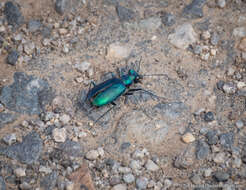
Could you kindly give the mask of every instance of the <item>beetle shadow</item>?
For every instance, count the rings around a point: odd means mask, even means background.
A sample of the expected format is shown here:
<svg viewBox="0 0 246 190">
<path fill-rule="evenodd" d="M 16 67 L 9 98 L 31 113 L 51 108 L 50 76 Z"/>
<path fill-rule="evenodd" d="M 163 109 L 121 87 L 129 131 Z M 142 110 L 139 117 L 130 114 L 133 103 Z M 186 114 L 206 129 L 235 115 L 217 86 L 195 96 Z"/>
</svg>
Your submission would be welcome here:
<svg viewBox="0 0 246 190">
<path fill-rule="evenodd" d="M 114 110 L 111 110 L 110 113 L 105 114 L 101 119 L 97 121 L 97 119 L 101 116 L 109 109 L 110 109 L 110 106 L 105 106 L 97 108 L 97 107 L 92 106 L 88 100 L 86 100 L 87 95 L 88 91 L 84 90 L 81 90 L 78 95 L 77 97 L 76 104 L 76 113 L 81 113 L 91 121 L 94 123 L 96 121 L 98 122 L 96 123 L 106 129 L 109 127 L 109 124 L 111 120 L 111 112 L 114 112 Z"/>
</svg>

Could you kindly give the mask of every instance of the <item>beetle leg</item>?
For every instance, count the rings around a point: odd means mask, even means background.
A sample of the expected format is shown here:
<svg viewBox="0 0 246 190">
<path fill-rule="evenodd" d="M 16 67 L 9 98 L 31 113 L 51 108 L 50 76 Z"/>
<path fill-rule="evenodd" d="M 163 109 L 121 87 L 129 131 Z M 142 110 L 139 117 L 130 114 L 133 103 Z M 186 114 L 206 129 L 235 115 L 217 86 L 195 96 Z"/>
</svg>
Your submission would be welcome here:
<svg viewBox="0 0 246 190">
<path fill-rule="evenodd" d="M 124 96 L 133 95 L 133 93 L 129 92 L 125 92 L 127 93 L 123 94 Z"/>
<path fill-rule="evenodd" d="M 156 95 L 152 92 L 141 88 L 137 88 L 135 89 L 129 89 L 128 92 L 141 91 L 142 91 L 148 94 L 153 97 L 157 98 L 158 99 L 165 99 L 166 101 L 166 98 L 165 97 L 161 97 Z"/>
<path fill-rule="evenodd" d="M 94 85 L 93 86 L 93 87 L 96 86 L 96 83 L 93 81 L 92 80 L 90 84 Z"/>
<path fill-rule="evenodd" d="M 113 102 L 110 104 L 114 105 L 110 108 L 97 119 L 94 123 L 95 124 L 103 117 L 115 107 L 117 105 Z"/>
</svg>

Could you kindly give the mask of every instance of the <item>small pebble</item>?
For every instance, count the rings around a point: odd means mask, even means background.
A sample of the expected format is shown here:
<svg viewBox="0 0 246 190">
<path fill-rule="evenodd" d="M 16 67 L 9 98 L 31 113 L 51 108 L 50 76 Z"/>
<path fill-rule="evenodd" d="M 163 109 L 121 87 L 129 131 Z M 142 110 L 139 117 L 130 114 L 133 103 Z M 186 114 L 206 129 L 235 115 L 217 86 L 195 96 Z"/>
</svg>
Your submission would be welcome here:
<svg viewBox="0 0 246 190">
<path fill-rule="evenodd" d="M 124 182 L 128 184 L 133 183 L 135 181 L 135 177 L 130 173 L 126 174 L 123 176 L 123 178 Z"/>
<path fill-rule="evenodd" d="M 19 57 L 19 53 L 15 50 L 12 50 L 8 55 L 7 59 L 7 63 L 14 66 L 15 64 L 16 66 Z"/>
<path fill-rule="evenodd" d="M 50 40 L 46 38 L 44 38 L 42 42 L 42 43 L 44 46 L 48 46 L 50 44 Z"/>
<path fill-rule="evenodd" d="M 31 55 L 33 52 L 35 48 L 35 44 L 33 42 L 29 42 L 29 43 L 24 44 L 24 51 L 27 55 Z"/>
<path fill-rule="evenodd" d="M 67 189 L 65 190 L 74 190 L 74 183 L 70 181 L 66 182 L 65 188 Z"/>
<path fill-rule="evenodd" d="M 214 116 L 213 112 L 209 111 L 210 112 L 206 112 L 204 116 L 204 121 L 209 122 L 213 121 L 214 120 Z"/>
<path fill-rule="evenodd" d="M 214 174 L 215 179 L 219 182 L 226 182 L 229 178 L 230 177 L 229 174 L 223 171 L 216 171 Z"/>
<path fill-rule="evenodd" d="M 215 49 L 211 49 L 210 52 L 211 56 L 215 56 L 217 54 L 217 50 Z"/>
<path fill-rule="evenodd" d="M 100 157 L 104 157 L 104 149 L 101 147 L 100 146 L 97 150 Z"/>
<path fill-rule="evenodd" d="M 171 187 L 172 183 L 173 182 L 169 179 L 165 179 L 164 182 L 164 187 L 168 188 Z"/>
<path fill-rule="evenodd" d="M 107 50 L 107 58 L 110 59 L 122 59 L 126 58 L 130 55 L 131 51 L 131 48 L 123 44 L 113 43 L 115 44 L 110 44 Z"/>
<path fill-rule="evenodd" d="M 217 4 L 219 8 L 224 8 L 226 5 L 226 0 L 217 0 Z"/>
<path fill-rule="evenodd" d="M 7 145 L 11 145 L 16 142 L 17 138 L 16 140 L 16 134 L 12 133 L 12 134 L 7 135 L 3 137 L 4 144 L 5 142 Z"/>
<path fill-rule="evenodd" d="M 138 179 L 137 177 L 136 184 L 137 188 L 140 189 L 146 189 L 148 184 L 148 179 L 145 177 L 139 177 Z"/>
<path fill-rule="evenodd" d="M 4 26 L 0 26 L 0 32 L 2 33 L 6 31 L 4 30 L 6 30 Z"/>
<path fill-rule="evenodd" d="M 28 26 L 28 30 L 31 32 L 35 32 L 39 30 L 41 26 L 41 23 L 39 21 L 35 20 L 31 20 L 30 22 L 29 20 Z"/>
<path fill-rule="evenodd" d="M 148 155 L 148 153 L 146 149 L 141 150 L 137 149 L 133 154 L 132 157 L 134 158 L 138 158 L 136 159 L 141 158 L 139 159 L 144 158 L 145 155 Z"/>
<path fill-rule="evenodd" d="M 24 181 L 20 186 L 21 190 L 28 190 L 32 189 L 32 186 L 28 183 Z"/>
<path fill-rule="evenodd" d="M 22 177 L 26 176 L 26 172 L 24 168 L 18 168 L 14 170 L 14 172 L 17 177 Z"/>
<path fill-rule="evenodd" d="M 211 35 L 209 31 L 204 31 L 201 36 L 203 40 L 207 40 L 210 39 Z"/>
<path fill-rule="evenodd" d="M 74 66 L 74 68 L 80 72 L 83 72 L 88 71 L 91 66 L 91 63 L 86 61 L 81 62 L 83 63 L 76 63 Z"/>
<path fill-rule="evenodd" d="M 232 163 L 233 167 L 236 168 L 240 168 L 242 164 L 242 160 L 241 159 L 237 157 L 237 158 L 234 159 Z"/>
<path fill-rule="evenodd" d="M 244 126 L 244 122 L 242 120 L 238 120 L 236 123 L 236 127 L 240 128 L 239 129 L 243 127 Z"/>
<path fill-rule="evenodd" d="M 195 174 L 196 175 L 193 175 L 190 179 L 193 184 L 197 185 L 201 184 L 201 179 L 199 175 Z"/>
<path fill-rule="evenodd" d="M 187 133 L 182 136 L 182 140 L 186 143 L 190 143 L 195 141 L 195 137 L 191 134 L 193 133 L 188 133 L 190 132 Z"/>
<path fill-rule="evenodd" d="M 245 37 L 246 35 L 246 27 L 236 27 L 238 28 L 234 28 L 233 32 L 233 36 L 240 38 Z"/>
<path fill-rule="evenodd" d="M 146 163 L 145 166 L 146 169 L 150 171 L 154 171 L 152 172 L 159 170 L 159 166 L 153 162 L 153 161 L 149 159 Z"/>
<path fill-rule="evenodd" d="M 39 172 L 47 174 L 52 173 L 52 170 L 49 168 L 44 166 L 40 166 L 39 171 Z"/>
<path fill-rule="evenodd" d="M 171 26 L 175 24 L 176 20 L 174 15 L 170 13 L 164 13 L 161 17 L 161 19 L 162 23 L 166 26 Z"/>
<path fill-rule="evenodd" d="M 53 140 L 54 138 L 55 142 L 65 142 L 66 140 L 67 135 L 66 134 L 66 130 L 67 129 L 63 128 L 58 129 L 60 128 L 55 128 L 52 132 Z"/>
<path fill-rule="evenodd" d="M 113 190 L 127 190 L 127 186 L 124 184 L 119 184 L 115 185 L 112 189 Z"/>
<path fill-rule="evenodd" d="M 99 154 L 97 150 L 90 150 L 90 151 L 86 153 L 86 159 L 91 160 L 96 160 L 99 156 Z"/>
<path fill-rule="evenodd" d="M 140 161 L 136 160 L 132 160 L 130 163 L 129 167 L 130 165 L 130 169 L 131 167 L 133 170 L 137 170 L 141 169 L 141 166 Z"/>
<path fill-rule="evenodd" d="M 124 174 L 132 172 L 131 171 L 131 169 L 127 167 L 119 167 L 118 169 L 119 173 L 123 173 Z"/>
<path fill-rule="evenodd" d="M 68 33 L 68 30 L 64 28 L 60 28 L 59 30 L 59 34 L 62 35 L 64 35 Z"/>
<path fill-rule="evenodd" d="M 63 53 L 68 53 L 69 52 L 69 48 L 67 44 L 66 43 L 63 47 Z"/>
<path fill-rule="evenodd" d="M 240 89 L 244 89 L 242 88 L 246 87 L 246 84 L 245 83 L 240 81 L 240 82 L 237 83 L 237 88 Z"/>
<path fill-rule="evenodd" d="M 208 144 L 211 145 L 215 145 L 218 141 L 217 131 L 215 130 L 211 130 L 206 133 L 206 137 L 208 141 Z"/>
<path fill-rule="evenodd" d="M 63 125 L 64 125 L 68 124 L 71 119 L 69 115 L 65 114 L 63 114 L 59 119 Z"/>
<path fill-rule="evenodd" d="M 215 46 L 218 44 L 219 40 L 219 35 L 217 33 L 213 33 L 210 40 L 210 43 Z"/>
<path fill-rule="evenodd" d="M 75 79 L 77 83 L 82 83 L 84 81 L 83 77 L 78 77 Z"/>
<path fill-rule="evenodd" d="M 219 152 L 221 153 L 217 153 L 213 159 L 214 162 L 218 164 L 221 164 L 225 162 L 225 153 L 223 152 Z"/>
<path fill-rule="evenodd" d="M 210 177 L 213 171 L 211 168 L 207 168 L 209 169 L 205 169 L 204 172 L 203 176 L 206 177 Z"/>
</svg>

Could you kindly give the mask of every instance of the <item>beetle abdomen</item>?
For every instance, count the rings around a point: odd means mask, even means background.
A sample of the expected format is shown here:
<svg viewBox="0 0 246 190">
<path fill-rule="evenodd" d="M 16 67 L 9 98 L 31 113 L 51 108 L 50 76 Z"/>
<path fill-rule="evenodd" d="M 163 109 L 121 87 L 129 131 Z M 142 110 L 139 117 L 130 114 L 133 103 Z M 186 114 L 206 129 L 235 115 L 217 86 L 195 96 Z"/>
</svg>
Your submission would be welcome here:
<svg viewBox="0 0 246 190">
<path fill-rule="evenodd" d="M 92 102 L 93 105 L 96 106 L 102 106 L 108 104 L 112 102 L 122 94 L 123 94 L 126 89 L 125 85 L 120 83 L 116 83 L 118 84 L 114 84 L 108 88 L 107 88 L 103 91 L 99 93 L 94 98 Z"/>
</svg>

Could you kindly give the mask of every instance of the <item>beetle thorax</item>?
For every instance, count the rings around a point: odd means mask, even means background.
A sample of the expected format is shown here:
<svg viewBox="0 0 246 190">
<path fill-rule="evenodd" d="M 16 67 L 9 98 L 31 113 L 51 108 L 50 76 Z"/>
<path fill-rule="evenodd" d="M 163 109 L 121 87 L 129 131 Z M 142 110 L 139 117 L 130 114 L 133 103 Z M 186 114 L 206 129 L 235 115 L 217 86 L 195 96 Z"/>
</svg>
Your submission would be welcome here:
<svg viewBox="0 0 246 190">
<path fill-rule="evenodd" d="M 135 76 L 127 74 L 128 75 L 123 75 L 121 78 L 123 83 L 127 86 L 131 85 L 135 79 Z"/>
</svg>

